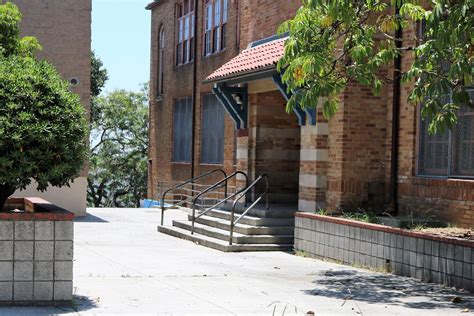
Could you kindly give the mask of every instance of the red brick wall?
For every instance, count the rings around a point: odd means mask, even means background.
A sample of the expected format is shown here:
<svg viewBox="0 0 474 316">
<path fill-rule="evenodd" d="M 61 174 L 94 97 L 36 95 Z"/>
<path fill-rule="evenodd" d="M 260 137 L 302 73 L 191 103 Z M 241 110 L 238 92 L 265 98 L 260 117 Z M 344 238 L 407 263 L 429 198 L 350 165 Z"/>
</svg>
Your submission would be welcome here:
<svg viewBox="0 0 474 316">
<path fill-rule="evenodd" d="M 377 96 L 373 95 L 370 88 L 352 82 L 340 98 L 340 107 L 338 112 L 329 122 L 329 153 L 327 201 L 328 209 L 333 211 L 339 208 L 350 208 L 362 206 L 369 207 L 375 207 L 383 205 L 385 165 L 387 126 L 386 115 L 387 111 L 386 102 L 386 90 Z"/>
<path fill-rule="evenodd" d="M 150 164 L 148 192 L 149 197 L 157 197 L 157 187 L 160 182 L 174 181 L 188 179 L 191 175 L 191 164 L 182 164 L 172 163 L 172 112 L 174 99 L 192 96 L 192 83 L 193 62 L 179 67 L 175 66 L 174 53 L 176 20 L 175 15 L 175 4 L 180 1 L 172 1 L 163 1 L 152 9 L 151 44 L 150 107 L 150 139 L 149 154 Z M 249 42 L 276 34 L 276 30 L 279 24 L 294 15 L 298 6 L 298 1 L 286 0 L 271 1 L 229 0 L 229 8 L 226 41 L 226 49 L 219 53 L 206 57 L 202 57 L 203 45 L 202 37 L 203 7 L 200 7 L 197 21 L 198 31 L 198 53 L 196 57 L 198 68 L 198 79 L 197 92 L 199 96 L 196 106 L 196 124 L 195 151 L 196 155 L 195 166 L 195 174 L 198 175 L 210 169 L 222 167 L 229 173 L 233 172 L 236 168 L 234 164 L 235 129 L 230 117 L 226 114 L 224 160 L 223 165 L 200 165 L 200 134 L 201 98 L 203 94 L 211 92 L 212 85 L 200 83 L 213 71 L 238 54 L 240 48 L 246 48 Z M 158 35 L 161 25 L 165 26 L 166 49 L 165 47 L 164 94 L 161 101 L 156 101 L 157 81 L 158 49 Z M 202 6 L 204 1 L 199 1 Z"/>
<path fill-rule="evenodd" d="M 241 18 L 240 39 L 240 49 L 245 49 L 249 43 L 257 40 L 271 36 L 276 34 L 278 26 L 283 22 L 294 17 L 297 10 L 301 5 L 301 0 L 241 0 L 239 2 Z"/>
<path fill-rule="evenodd" d="M 269 197 L 271 202 L 277 202 L 296 203 L 298 196 L 299 160 L 300 138 L 300 130 L 295 116 L 291 114 L 286 113 L 285 108 L 286 102 L 279 91 L 270 91 L 268 92 L 250 94 L 249 101 L 250 114 L 249 115 L 249 126 L 250 152 L 253 153 L 248 161 L 254 173 L 254 177 L 264 173 L 268 174 L 270 182 L 270 192 Z"/>
<path fill-rule="evenodd" d="M 420 121 L 417 111 L 417 107 L 407 101 L 408 94 L 414 85 L 408 84 L 403 86 L 401 97 L 401 116 L 399 158 L 399 174 L 398 178 L 399 186 L 399 201 L 401 214 L 416 214 L 427 217 L 435 217 L 461 227 L 474 227 L 474 180 L 428 178 L 417 176 L 416 163 L 418 157 L 417 148 Z M 414 27 L 404 33 L 405 41 L 403 45 L 407 46 L 413 44 L 413 35 L 417 28 Z M 405 71 L 415 59 L 412 53 L 406 53 L 403 57 L 402 67 Z"/>
</svg>

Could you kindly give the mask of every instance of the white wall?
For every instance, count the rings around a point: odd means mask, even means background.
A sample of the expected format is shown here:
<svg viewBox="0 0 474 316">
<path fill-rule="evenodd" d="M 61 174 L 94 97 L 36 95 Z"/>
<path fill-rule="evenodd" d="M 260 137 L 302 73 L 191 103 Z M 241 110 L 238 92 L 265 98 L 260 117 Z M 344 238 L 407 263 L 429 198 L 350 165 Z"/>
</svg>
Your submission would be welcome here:
<svg viewBox="0 0 474 316">
<path fill-rule="evenodd" d="M 64 187 L 60 188 L 54 187 L 49 187 L 48 190 L 42 193 L 36 190 L 37 184 L 34 182 L 24 190 L 15 192 L 13 197 L 40 197 L 75 214 L 77 216 L 86 216 L 86 207 L 87 177 L 80 177 L 70 184 L 70 187 Z"/>
</svg>

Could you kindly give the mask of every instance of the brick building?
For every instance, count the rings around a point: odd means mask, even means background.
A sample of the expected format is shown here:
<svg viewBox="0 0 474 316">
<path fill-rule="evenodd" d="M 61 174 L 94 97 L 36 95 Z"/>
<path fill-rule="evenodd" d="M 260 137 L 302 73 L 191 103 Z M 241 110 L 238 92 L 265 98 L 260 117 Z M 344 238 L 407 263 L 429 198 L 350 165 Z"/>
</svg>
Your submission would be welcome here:
<svg viewBox="0 0 474 316">
<path fill-rule="evenodd" d="M 38 53 L 38 58 L 44 58 L 51 62 L 65 79 L 71 81 L 71 90 L 79 95 L 88 114 L 90 107 L 90 62 L 91 40 L 91 15 L 92 5 L 91 0 L 44 0 L 40 1 L 22 0 L 12 0 L 11 2 L 18 6 L 23 16 L 21 30 L 23 36 L 35 36 L 39 41 L 44 49 Z M 57 188 L 51 187 L 44 193 L 36 191 L 34 183 L 23 191 L 16 192 L 14 196 L 40 196 L 57 205 L 65 208 L 79 215 L 85 215 L 86 211 L 87 168 L 85 167 L 80 177 L 71 183 L 71 187 Z"/>
<path fill-rule="evenodd" d="M 286 113 L 285 107 L 288 96 L 275 65 L 283 53 L 284 39 L 275 35 L 279 24 L 294 15 L 299 6 L 298 1 L 202 0 L 197 3 L 196 37 L 193 22 L 195 2 L 191 0 L 157 0 L 146 6 L 152 13 L 150 112 L 150 152 L 149 197 L 158 198 L 165 183 L 187 179 L 220 166 L 227 172 L 242 170 L 252 179 L 263 173 L 270 175 L 270 202 L 291 205 L 299 211 L 335 210 L 359 207 L 381 210 L 391 208 L 393 162 L 392 157 L 392 107 L 394 95 L 392 86 L 386 86 L 380 95 L 374 96 L 368 87 L 352 83 L 340 97 L 340 110 L 329 122 L 324 119 L 319 108 Z M 409 86 L 403 86 L 398 96 L 400 103 L 396 189 L 396 195 L 400 213 L 412 213 L 433 216 L 466 227 L 474 226 L 474 133 L 473 112 L 464 111 L 456 130 L 445 135 L 429 136 L 416 107 L 406 102 Z M 413 56 L 406 53 L 402 58 L 402 67 L 406 68 Z M 413 37 L 414 28 L 403 33 L 407 39 Z M 196 96 L 194 122 L 192 102 L 193 92 Z M 197 44 L 197 51 L 193 53 L 194 40 Z"/>
</svg>

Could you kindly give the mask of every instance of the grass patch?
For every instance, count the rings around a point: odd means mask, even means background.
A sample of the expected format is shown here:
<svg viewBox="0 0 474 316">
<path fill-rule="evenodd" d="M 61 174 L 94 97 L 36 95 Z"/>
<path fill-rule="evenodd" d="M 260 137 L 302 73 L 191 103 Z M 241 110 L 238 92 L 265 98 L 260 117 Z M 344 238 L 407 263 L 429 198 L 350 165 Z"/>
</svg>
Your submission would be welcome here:
<svg viewBox="0 0 474 316">
<path fill-rule="evenodd" d="M 375 213 L 370 212 L 362 210 L 357 210 L 359 211 L 349 212 L 342 212 L 342 213 L 341 217 L 347 219 L 359 221 L 369 223 L 378 223 Z"/>
</svg>

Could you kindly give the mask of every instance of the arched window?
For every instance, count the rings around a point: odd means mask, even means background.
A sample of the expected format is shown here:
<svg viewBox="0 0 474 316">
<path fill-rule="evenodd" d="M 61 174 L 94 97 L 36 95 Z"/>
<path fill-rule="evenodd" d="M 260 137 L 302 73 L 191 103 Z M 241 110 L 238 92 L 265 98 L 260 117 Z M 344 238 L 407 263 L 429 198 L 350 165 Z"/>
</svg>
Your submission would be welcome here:
<svg viewBox="0 0 474 316">
<path fill-rule="evenodd" d="M 164 27 L 161 27 L 159 33 L 158 54 L 158 96 L 162 96 L 164 89 L 164 62 L 165 40 L 165 36 Z"/>
</svg>

